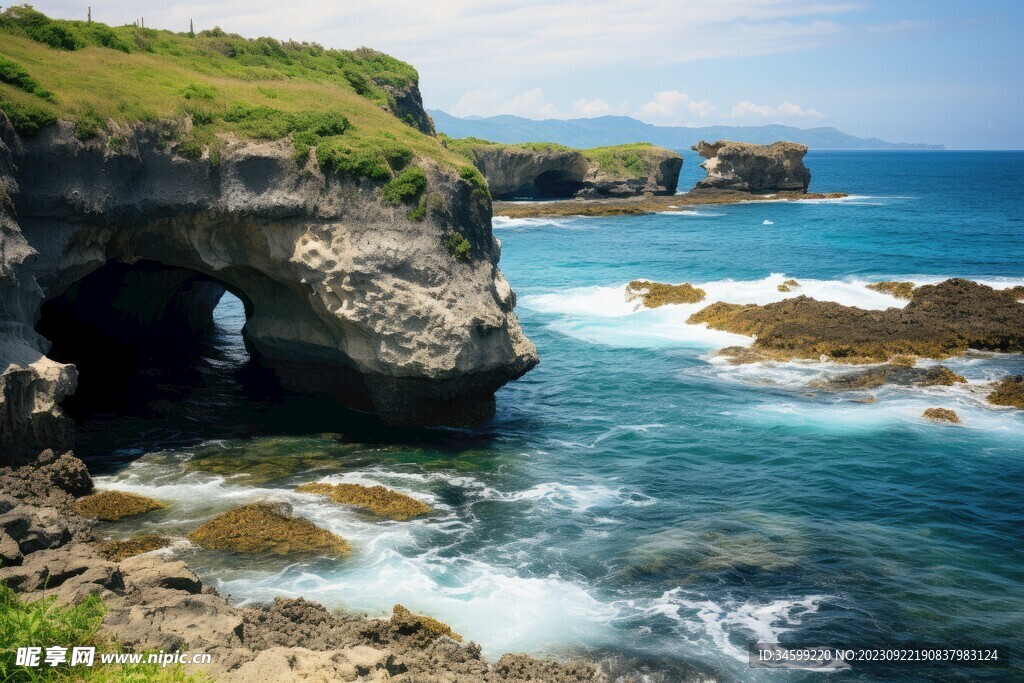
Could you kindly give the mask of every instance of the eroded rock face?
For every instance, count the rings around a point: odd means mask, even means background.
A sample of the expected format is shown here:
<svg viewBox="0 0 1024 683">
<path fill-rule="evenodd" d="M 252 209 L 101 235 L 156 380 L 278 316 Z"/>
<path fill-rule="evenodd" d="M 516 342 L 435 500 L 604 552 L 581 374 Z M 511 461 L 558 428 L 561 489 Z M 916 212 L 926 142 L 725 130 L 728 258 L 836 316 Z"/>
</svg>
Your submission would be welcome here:
<svg viewBox="0 0 1024 683">
<path fill-rule="evenodd" d="M 586 157 L 583 151 L 568 148 L 532 149 L 526 146 L 508 145 L 481 145 L 473 148 L 474 163 L 485 177 L 493 197 L 498 198 L 536 197 L 542 198 L 601 197 L 627 197 L 645 194 L 675 194 L 683 159 L 673 151 L 653 147 L 645 149 L 641 155 L 643 170 L 636 178 L 602 171 L 597 162 Z"/>
<path fill-rule="evenodd" d="M 474 424 L 492 415 L 494 390 L 537 364 L 536 350 L 522 332 L 514 313 L 514 295 L 497 266 L 500 246 L 491 233 L 489 206 L 472 196 L 473 186 L 453 172 L 416 159 L 429 176 L 428 192 L 440 199 L 422 222 L 409 217 L 409 206 L 382 204 L 378 182 L 321 174 L 314 163 L 298 169 L 290 142 L 223 141 L 219 163 L 180 158 L 160 145 L 173 123 L 124 126 L 84 143 L 74 137 L 71 125 L 60 123 L 22 141 L 4 118 L 0 119 L 0 183 L 11 202 L 0 202 L 0 439 L 5 454 L 69 446 L 73 433 L 58 404 L 76 389 L 76 367 L 49 359 L 50 342 L 35 330 L 56 327 L 73 339 L 87 327 L 104 344 L 129 329 L 184 341 L 207 321 L 222 291 L 234 292 L 246 306 L 245 341 L 252 355 L 275 371 L 285 388 L 327 393 L 353 408 L 379 413 L 388 423 L 416 426 Z M 443 236 L 458 231 L 472 245 L 469 261 L 452 258 Z"/>
<path fill-rule="evenodd" d="M 700 165 L 707 171 L 707 176 L 696 184 L 695 189 L 710 189 L 752 192 L 807 191 L 812 174 L 803 163 L 803 158 L 808 150 L 807 146 L 789 142 L 776 142 L 769 145 L 762 145 L 721 140 L 714 143 L 701 142 L 691 148 L 707 160 Z"/>
</svg>

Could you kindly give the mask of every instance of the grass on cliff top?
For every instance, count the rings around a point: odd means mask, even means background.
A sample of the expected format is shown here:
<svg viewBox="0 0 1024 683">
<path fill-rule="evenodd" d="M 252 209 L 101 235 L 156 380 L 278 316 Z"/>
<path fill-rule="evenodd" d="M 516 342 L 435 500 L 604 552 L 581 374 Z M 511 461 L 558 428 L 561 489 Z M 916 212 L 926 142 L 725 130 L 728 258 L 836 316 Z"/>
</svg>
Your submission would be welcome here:
<svg viewBox="0 0 1024 683">
<path fill-rule="evenodd" d="M 635 143 L 584 149 L 578 149 L 556 143 L 544 142 L 510 143 L 500 143 L 473 137 L 455 139 L 445 137 L 444 141 L 448 149 L 476 163 L 476 151 L 480 149 L 504 149 L 512 151 L 541 152 L 578 152 L 591 161 L 596 162 L 601 172 L 610 175 L 627 178 L 645 178 L 648 174 L 648 160 L 651 155 L 664 153 L 664 149 L 648 143 Z"/>
<path fill-rule="evenodd" d="M 23 598 L 0 582 L 0 680 L 21 683 L 48 681 L 94 683 L 117 682 L 198 683 L 209 679 L 201 676 L 186 674 L 180 665 L 163 668 L 159 664 L 121 665 L 101 665 L 99 654 L 119 652 L 119 646 L 105 638 L 100 629 L 106 608 L 99 596 L 91 596 L 78 605 L 66 607 L 56 606 L 54 597 L 31 601 Z M 96 647 L 95 663 L 92 667 L 80 665 L 72 667 L 66 663 L 51 668 L 43 662 L 47 646 L 67 647 L 69 658 L 73 647 Z M 18 647 L 43 647 L 39 667 L 16 666 L 16 652 Z"/>
<path fill-rule="evenodd" d="M 296 141 L 297 159 L 302 164 L 314 144 L 318 147 L 317 158 L 324 169 L 387 180 L 414 156 L 432 159 L 454 168 L 464 163 L 439 142 L 388 112 L 397 111 L 393 91 L 414 87 L 419 79 L 413 66 L 365 47 L 352 51 L 326 49 L 314 43 L 284 42 L 269 38 L 248 39 L 213 28 L 195 34 L 53 19 L 26 6 L 13 6 L 0 13 L 0 109 L 6 112 L 22 135 L 30 135 L 59 118 L 76 122 L 79 138 L 90 138 L 109 118 L 119 122 L 148 122 L 191 115 L 196 128 L 192 137 L 182 141 L 185 156 L 199 156 L 204 148 L 215 147 L 217 133 L 232 133 L 241 137 L 273 139 L 290 136 Z"/>
</svg>

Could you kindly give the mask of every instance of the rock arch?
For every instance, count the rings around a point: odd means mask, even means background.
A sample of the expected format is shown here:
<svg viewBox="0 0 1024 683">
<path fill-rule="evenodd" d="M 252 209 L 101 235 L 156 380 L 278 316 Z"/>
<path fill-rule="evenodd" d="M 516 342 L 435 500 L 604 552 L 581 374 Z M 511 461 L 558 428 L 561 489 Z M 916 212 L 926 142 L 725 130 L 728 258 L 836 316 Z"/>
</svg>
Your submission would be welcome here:
<svg viewBox="0 0 1024 683">
<path fill-rule="evenodd" d="M 513 311 L 515 297 L 497 267 L 500 246 L 491 234 L 489 209 L 456 174 L 420 161 L 428 175 L 430 192 L 439 199 L 427 220 L 410 218 L 408 207 L 381 204 L 376 183 L 320 174 L 313 164 L 298 169 L 290 142 L 223 141 L 219 163 L 179 158 L 162 147 L 159 125 L 123 126 L 116 151 L 106 137 L 82 143 L 63 122 L 23 141 L 0 118 L 0 178 L 13 202 L 0 210 L 0 312 L 0 395 L 7 416 L 0 419 L 0 443 L 27 448 L 65 446 L 68 429 L 58 404 L 75 389 L 76 369 L 46 357 L 52 345 L 40 332 L 78 322 L 93 330 L 123 319 L 126 333 L 159 336 L 163 325 L 197 329 L 225 287 L 247 304 L 246 345 L 275 373 L 286 388 L 328 394 L 347 406 L 379 414 L 386 423 L 414 426 L 475 424 L 493 414 L 495 389 L 536 365 L 536 351 L 521 331 Z M 445 235 L 457 230 L 473 249 L 470 262 L 454 258 L 445 247 Z M 148 298 L 128 294 L 131 283 L 150 289 Z M 120 312 L 101 311 L 100 300 L 121 306 Z M 73 340 L 52 331 L 66 347 Z M 86 297 L 76 307 L 68 295 Z"/>
</svg>

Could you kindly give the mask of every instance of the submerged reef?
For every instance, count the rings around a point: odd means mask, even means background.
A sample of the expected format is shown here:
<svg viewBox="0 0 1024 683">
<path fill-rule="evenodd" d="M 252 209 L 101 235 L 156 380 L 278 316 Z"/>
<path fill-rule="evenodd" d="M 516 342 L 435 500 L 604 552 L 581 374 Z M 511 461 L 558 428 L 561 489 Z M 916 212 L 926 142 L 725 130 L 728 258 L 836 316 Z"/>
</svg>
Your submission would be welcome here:
<svg viewBox="0 0 1024 683">
<path fill-rule="evenodd" d="M 626 301 L 640 300 L 646 308 L 655 308 L 670 304 L 684 304 L 697 303 L 703 300 L 706 296 L 705 290 L 695 287 L 688 283 L 676 285 L 652 282 L 645 280 L 635 280 L 628 283 L 626 287 Z"/>
<path fill-rule="evenodd" d="M 987 400 L 990 404 L 1002 406 L 1009 406 L 1024 409 L 1024 375 L 1010 375 L 997 382 L 994 391 L 988 395 Z"/>
<path fill-rule="evenodd" d="M 378 515 L 402 521 L 432 512 L 432 508 L 413 497 L 379 486 L 367 486 L 349 483 L 333 484 L 317 482 L 302 485 L 297 488 L 299 492 L 325 495 L 334 502 L 356 506 Z"/>
<path fill-rule="evenodd" d="M 891 362 L 882 366 L 839 374 L 831 374 L 811 382 L 812 386 L 833 390 L 853 390 L 874 388 L 886 385 L 913 386 L 921 387 L 934 386 L 951 386 L 957 383 L 967 383 L 966 378 L 941 365 L 928 368 L 919 368 L 896 362 Z"/>
<path fill-rule="evenodd" d="M 126 517 L 138 515 L 167 507 L 163 503 L 145 496 L 119 491 L 101 491 L 101 492 L 79 499 L 75 505 L 76 511 L 81 515 L 102 521 L 116 521 Z"/>
<path fill-rule="evenodd" d="M 244 506 L 216 516 L 193 531 L 188 537 L 192 542 L 206 548 L 246 553 L 266 553 L 278 555 L 307 552 L 325 552 L 340 556 L 348 555 L 351 549 L 346 540 L 329 531 L 320 528 L 307 520 L 291 516 L 290 505 L 257 503 Z"/>
<path fill-rule="evenodd" d="M 715 303 L 691 315 L 687 322 L 694 324 L 704 323 L 715 329 L 757 337 L 747 355 L 758 354 L 761 359 L 826 359 L 846 363 L 878 363 L 899 355 L 941 359 L 962 354 L 971 349 L 1018 353 L 1024 352 L 1024 306 L 1010 293 L 964 279 L 951 279 L 941 283 L 917 288 L 911 301 L 903 309 L 867 310 L 801 296 L 765 305 Z"/>
</svg>

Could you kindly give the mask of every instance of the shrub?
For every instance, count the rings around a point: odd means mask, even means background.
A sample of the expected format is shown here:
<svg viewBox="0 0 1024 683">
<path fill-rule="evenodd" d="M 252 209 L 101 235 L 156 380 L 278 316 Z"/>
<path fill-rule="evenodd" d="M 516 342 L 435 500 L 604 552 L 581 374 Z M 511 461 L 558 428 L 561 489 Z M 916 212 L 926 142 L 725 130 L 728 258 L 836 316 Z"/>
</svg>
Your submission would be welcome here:
<svg viewBox="0 0 1024 683">
<path fill-rule="evenodd" d="M 86 107 L 80 114 L 75 126 L 75 137 L 81 141 L 90 139 L 99 135 L 105 124 L 103 117 L 98 114 L 92 107 Z"/>
<path fill-rule="evenodd" d="M 182 93 L 185 99 L 192 99 L 213 100 L 217 94 L 217 88 L 211 85 L 204 84 L 190 83 L 182 89 Z"/>
<path fill-rule="evenodd" d="M 55 49 L 74 51 L 83 48 L 86 43 L 77 32 L 68 27 L 55 22 L 50 22 L 37 27 L 34 27 L 28 31 L 28 35 L 33 39 L 39 42 L 44 43 Z"/>
<path fill-rule="evenodd" d="M 471 256 L 471 244 L 464 236 L 457 232 L 453 232 L 445 236 L 444 243 L 451 255 L 460 260 L 469 261 Z"/>
<path fill-rule="evenodd" d="M 427 183 L 426 173 L 420 167 L 410 167 L 383 187 L 381 197 L 383 202 L 390 204 L 399 204 L 418 197 L 425 190 Z"/>
<path fill-rule="evenodd" d="M 92 23 L 85 26 L 86 36 L 89 41 L 100 46 L 121 51 L 127 53 L 131 53 L 136 46 L 135 41 L 131 40 L 120 32 L 106 25 L 97 23 Z"/>
<path fill-rule="evenodd" d="M 21 66 L 14 62 L 0 56 L 0 82 L 6 83 L 14 87 L 52 102 L 55 99 L 52 93 L 42 88 Z"/>
<path fill-rule="evenodd" d="M 57 118 L 51 113 L 43 109 L 29 105 L 25 105 L 0 99 L 0 109 L 6 113 L 16 131 L 21 135 L 27 137 L 33 136 L 43 128 L 54 123 Z"/>
</svg>

